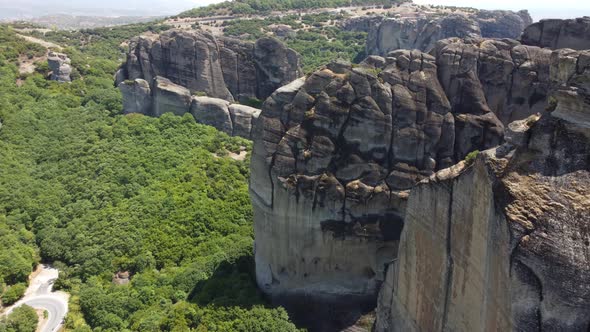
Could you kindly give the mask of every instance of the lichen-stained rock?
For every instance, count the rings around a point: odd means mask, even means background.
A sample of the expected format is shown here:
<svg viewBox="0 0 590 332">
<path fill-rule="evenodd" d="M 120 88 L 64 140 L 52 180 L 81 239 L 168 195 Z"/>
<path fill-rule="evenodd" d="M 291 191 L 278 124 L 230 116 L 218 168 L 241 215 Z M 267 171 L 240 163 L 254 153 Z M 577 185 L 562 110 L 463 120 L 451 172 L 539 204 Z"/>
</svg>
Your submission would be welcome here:
<svg viewBox="0 0 590 332">
<path fill-rule="evenodd" d="M 417 185 L 411 192 L 406 211 L 397 260 L 390 265 L 378 300 L 376 331 L 586 331 L 590 325 L 590 192 L 590 92 L 587 87 L 590 67 L 586 52 L 559 50 L 551 54 L 550 76 L 552 81 L 550 114 L 538 115 L 510 124 L 505 144 L 480 154 L 473 165 L 463 163 L 439 172 Z"/>
<path fill-rule="evenodd" d="M 154 78 L 153 89 L 153 116 L 159 117 L 165 113 L 170 112 L 181 116 L 188 112 L 191 106 L 192 98 L 190 91 L 182 86 L 172 83 L 169 79 L 158 76 Z"/>
<path fill-rule="evenodd" d="M 72 73 L 71 61 L 67 55 L 62 53 L 53 52 L 49 52 L 47 59 L 49 67 L 52 70 L 51 79 L 52 80 L 60 82 L 71 82 L 71 71 Z"/>
<path fill-rule="evenodd" d="M 243 105 L 235 104 L 229 105 L 229 110 L 233 129 L 232 136 L 238 136 L 250 139 L 253 124 L 258 118 L 260 114 L 261 110 Z"/>
<path fill-rule="evenodd" d="M 190 110 L 191 113 L 197 122 L 215 127 L 215 128 L 228 134 L 228 135 L 232 135 L 233 131 L 233 125 L 229 110 L 229 102 L 221 99 L 206 97 L 193 97 L 192 104 Z"/>
<path fill-rule="evenodd" d="M 304 79 L 298 80 L 278 90 L 265 102 L 253 132 L 254 146 L 252 159 L 250 187 L 255 219 L 257 280 L 262 290 L 276 298 L 304 295 L 324 300 L 333 296 L 354 296 L 357 300 L 373 298 L 384 275 L 383 264 L 387 257 L 394 257 L 401 228 L 407 190 L 426 177 L 464 157 L 456 153 L 455 117 L 445 92 L 438 80 L 436 60 L 433 56 L 416 51 L 397 51 L 384 58 L 372 56 L 356 67 L 344 62 L 334 62 Z M 501 140 L 501 132 L 496 140 L 469 141 L 469 148 L 483 149 Z M 479 124 L 493 121 L 494 113 L 477 118 Z"/>
<path fill-rule="evenodd" d="M 575 331 L 588 328 L 590 236 L 589 232 L 590 136 L 590 57 L 587 51 L 562 50 L 556 51 L 521 45 L 516 40 L 455 39 L 440 41 L 431 54 L 405 50 L 390 52 L 387 57 L 370 56 L 358 66 L 337 61 L 276 91 L 266 102 L 253 130 L 254 147 L 252 157 L 250 190 L 254 212 L 256 275 L 260 288 L 283 305 L 297 297 L 308 302 L 352 305 L 375 299 L 375 292 L 385 280 L 379 301 L 377 331 L 553 330 Z M 485 151 L 473 165 L 461 161 L 472 150 Z M 571 284 L 577 272 L 583 283 Z M 502 116 L 508 128 L 504 142 L 504 124 L 497 116 Z"/>
<path fill-rule="evenodd" d="M 139 79 L 135 80 L 124 80 L 118 85 L 123 97 L 123 110 L 124 114 L 134 113 L 138 113 L 146 115 L 152 115 L 152 99 L 150 86 L 145 80 Z"/>
<path fill-rule="evenodd" d="M 585 50 L 590 49 L 590 17 L 584 17 L 575 19 L 548 19 L 542 20 L 527 27 L 523 33 L 521 39 L 522 43 L 526 45 L 537 46 L 547 48 L 557 49 L 568 48 L 576 50 Z"/>
<path fill-rule="evenodd" d="M 158 35 L 148 33 L 132 39 L 129 43 L 129 53 L 117 80 L 142 78 L 151 83 L 155 76 L 165 77 L 174 83 L 185 87 L 192 92 L 200 92 L 212 97 L 230 101 L 254 98 L 264 99 L 281 86 L 287 84 L 301 75 L 299 55 L 276 39 L 264 38 L 254 43 L 223 37 L 217 38 L 207 32 L 195 31 L 170 30 Z"/>
</svg>

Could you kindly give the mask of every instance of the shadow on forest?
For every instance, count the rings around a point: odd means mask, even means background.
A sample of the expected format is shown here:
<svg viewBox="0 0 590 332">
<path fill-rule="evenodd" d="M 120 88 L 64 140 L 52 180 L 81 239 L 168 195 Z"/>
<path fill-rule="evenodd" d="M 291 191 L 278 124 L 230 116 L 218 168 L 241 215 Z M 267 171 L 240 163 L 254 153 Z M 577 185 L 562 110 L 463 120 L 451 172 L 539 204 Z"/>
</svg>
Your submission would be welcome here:
<svg viewBox="0 0 590 332">
<path fill-rule="evenodd" d="M 255 305 L 262 305 L 269 307 L 283 306 L 287 311 L 292 321 L 300 328 L 304 328 L 311 332 L 319 331 L 324 332 L 332 332 L 341 331 L 353 325 L 364 315 L 372 311 L 375 306 L 375 298 L 327 298 L 320 300 L 303 295 L 290 296 L 286 298 L 278 298 L 268 299 L 257 287 L 255 279 L 255 268 L 253 256 L 245 255 L 233 261 L 225 261 L 218 266 L 210 278 L 198 282 L 189 295 L 189 301 L 202 306 L 212 305 L 222 307 L 228 307 L 235 306 L 248 309 Z"/>
</svg>

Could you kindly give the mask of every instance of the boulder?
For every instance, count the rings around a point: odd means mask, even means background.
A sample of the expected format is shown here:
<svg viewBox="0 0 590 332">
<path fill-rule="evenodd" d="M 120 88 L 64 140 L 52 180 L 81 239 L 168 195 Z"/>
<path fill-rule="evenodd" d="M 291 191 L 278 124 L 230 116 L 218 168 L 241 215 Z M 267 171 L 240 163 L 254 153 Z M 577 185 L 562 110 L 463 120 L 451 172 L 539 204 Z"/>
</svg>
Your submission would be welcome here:
<svg viewBox="0 0 590 332">
<path fill-rule="evenodd" d="M 125 80 L 119 83 L 118 87 L 122 94 L 123 98 L 123 110 L 124 114 L 134 113 L 138 113 L 146 115 L 152 115 L 152 99 L 150 86 L 145 80 L 139 79 L 135 80 Z"/>
<path fill-rule="evenodd" d="M 169 80 L 160 76 L 156 76 L 153 81 L 153 116 L 159 117 L 165 113 L 170 112 L 181 116 L 188 112 L 191 107 L 192 97 L 189 90 L 182 86 L 173 83 Z"/>
<path fill-rule="evenodd" d="M 253 123 L 257 120 L 262 110 L 251 107 L 237 104 L 231 104 L 229 108 L 230 115 L 233 128 L 232 136 L 239 136 L 244 138 L 251 139 L 251 135 Z"/>
<path fill-rule="evenodd" d="M 228 107 L 230 103 L 227 101 L 221 99 L 206 97 L 194 97 L 190 109 L 191 114 L 194 116 L 196 121 L 203 124 L 212 126 L 219 130 L 228 134 L 228 135 L 232 135 L 233 131 L 233 126 Z"/>
<path fill-rule="evenodd" d="M 67 55 L 62 53 L 53 52 L 49 52 L 47 60 L 49 66 L 52 71 L 51 76 L 51 80 L 62 82 L 71 82 L 71 71 L 72 73 L 71 61 Z"/>
</svg>

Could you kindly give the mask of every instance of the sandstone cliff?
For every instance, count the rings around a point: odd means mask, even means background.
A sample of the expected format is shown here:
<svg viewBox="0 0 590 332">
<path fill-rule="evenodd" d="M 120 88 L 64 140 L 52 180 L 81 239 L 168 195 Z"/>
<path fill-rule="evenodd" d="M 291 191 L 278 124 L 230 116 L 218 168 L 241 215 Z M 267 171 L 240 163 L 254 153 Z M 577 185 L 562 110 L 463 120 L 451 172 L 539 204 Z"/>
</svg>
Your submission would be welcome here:
<svg viewBox="0 0 590 332">
<path fill-rule="evenodd" d="M 234 101 L 245 101 L 252 98 L 265 99 L 278 88 L 301 76 L 299 55 L 294 51 L 286 47 L 278 40 L 271 38 L 263 38 L 253 43 L 225 37 L 216 38 L 209 33 L 198 31 L 191 32 L 187 31 L 171 30 L 158 35 L 146 34 L 132 39 L 129 44 L 129 51 L 126 62 L 116 76 L 116 85 L 125 80 L 143 79 L 151 84 L 156 76 L 163 77 L 191 91 L 204 93 L 211 97 Z"/>
<path fill-rule="evenodd" d="M 259 109 L 237 104 L 233 104 L 223 99 L 200 96 L 193 96 L 187 88 L 173 83 L 167 78 L 156 76 L 151 85 L 143 79 L 127 80 L 121 82 L 118 86 L 123 96 L 124 114 L 138 113 L 150 116 L 160 116 L 168 112 L 181 116 L 187 113 L 192 114 L 197 122 L 211 126 L 230 135 L 251 139 L 252 125 L 261 113 Z"/>
<path fill-rule="evenodd" d="M 460 165 L 438 173 L 412 190 L 406 212 L 404 229 L 400 242 L 398 259 L 391 265 L 379 298 L 375 331 L 586 331 L 590 326 L 590 214 L 590 106 L 586 101 L 583 110 L 574 106 L 588 95 L 570 88 L 560 91 L 556 111 L 540 120 L 536 116 L 511 124 L 506 145 L 484 152 L 473 166 Z"/>
<path fill-rule="evenodd" d="M 277 90 L 266 102 L 253 131 L 254 147 L 252 158 L 250 190 L 254 209 L 256 276 L 261 289 L 282 304 L 295 297 L 349 305 L 374 300 L 389 265 L 386 287 L 381 291 L 378 326 L 379 330 L 472 330 L 481 325 L 495 331 L 526 328 L 538 311 L 539 325 L 571 329 L 587 324 L 580 312 L 588 307 L 587 286 L 558 285 L 558 277 L 579 272 L 587 280 L 588 248 L 581 246 L 588 237 L 587 219 L 578 217 L 558 223 L 565 228 L 543 238 L 554 225 L 548 214 L 536 248 L 513 252 L 519 238 L 531 235 L 532 213 L 541 213 L 552 204 L 548 191 L 556 185 L 557 219 L 578 206 L 587 211 L 586 173 L 570 174 L 588 168 L 588 95 L 589 53 L 569 50 L 553 51 L 520 44 L 513 40 L 451 39 L 438 42 L 431 54 L 402 50 L 389 53 L 387 57 L 371 56 L 358 66 L 337 62 Z M 544 119 L 534 126 L 540 131 L 525 131 L 538 117 L 510 124 L 504 155 L 498 154 L 494 176 L 481 160 L 463 173 L 461 164 L 448 171 L 471 151 L 493 148 L 504 142 L 504 127 L 514 120 L 521 120 L 537 113 Z M 523 267 L 523 276 L 514 280 L 513 266 L 557 266 L 561 269 L 530 272 Z M 551 181 L 561 175 L 567 189 L 576 176 L 582 176 L 573 194 Z M 572 231 L 577 241 L 566 249 L 555 248 L 557 242 Z M 445 184 L 433 189 L 422 183 L 407 196 L 416 183 L 428 178 Z M 509 178 L 502 170 L 513 170 L 511 162 L 528 167 Z M 496 195 L 500 181 L 506 188 L 503 202 Z M 539 196 L 529 207 L 528 192 Z M 458 268 L 449 276 L 449 261 Z M 546 303 L 539 305 L 539 286 Z M 577 250 L 586 250 L 582 258 L 574 257 Z M 465 218 L 455 227 L 453 218 Z M 532 273 L 543 281 L 533 281 Z M 537 180 L 546 187 L 536 187 Z"/>
<path fill-rule="evenodd" d="M 583 50 L 590 49 L 590 17 L 585 17 L 581 18 L 564 20 L 558 19 L 552 19 L 542 20 L 526 28 L 521 38 L 523 44 L 556 49 L 564 48 L 568 48 L 576 50 Z"/>
<path fill-rule="evenodd" d="M 467 37 L 478 38 L 510 38 L 515 39 L 521 36 L 523 30 L 533 21 L 527 11 L 521 11 L 516 13 L 508 11 L 492 11 L 482 10 L 471 13 L 459 13 L 447 15 L 423 15 L 416 17 L 386 18 L 375 17 L 359 18 L 353 19 L 343 25 L 344 29 L 368 32 L 366 50 L 367 54 L 384 56 L 391 51 L 399 49 L 417 49 L 428 53 L 435 45 L 437 41 L 452 37 L 463 38 Z"/>
</svg>

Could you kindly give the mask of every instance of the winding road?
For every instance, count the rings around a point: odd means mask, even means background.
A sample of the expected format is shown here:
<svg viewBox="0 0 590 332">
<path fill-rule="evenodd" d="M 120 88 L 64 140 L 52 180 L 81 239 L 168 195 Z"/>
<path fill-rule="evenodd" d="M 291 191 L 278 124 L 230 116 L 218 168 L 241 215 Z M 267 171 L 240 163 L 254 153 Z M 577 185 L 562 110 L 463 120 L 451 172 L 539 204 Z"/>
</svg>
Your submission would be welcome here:
<svg viewBox="0 0 590 332">
<path fill-rule="evenodd" d="M 68 295 L 61 292 L 52 292 L 53 284 L 58 276 L 58 271 L 44 264 L 32 279 L 23 299 L 20 300 L 6 311 L 6 315 L 10 314 L 14 309 L 26 304 L 32 308 L 46 310 L 48 314 L 47 320 L 42 321 L 43 325 L 40 332 L 57 332 L 62 326 L 63 321 L 68 311 Z"/>
</svg>

